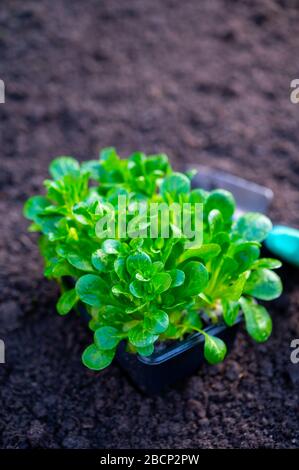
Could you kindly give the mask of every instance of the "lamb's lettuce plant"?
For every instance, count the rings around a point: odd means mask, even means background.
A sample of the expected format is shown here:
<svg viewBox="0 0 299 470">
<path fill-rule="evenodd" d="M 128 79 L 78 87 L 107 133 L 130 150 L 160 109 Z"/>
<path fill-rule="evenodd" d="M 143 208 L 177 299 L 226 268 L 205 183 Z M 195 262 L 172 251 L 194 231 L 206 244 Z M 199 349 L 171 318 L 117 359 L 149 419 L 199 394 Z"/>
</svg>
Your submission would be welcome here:
<svg viewBox="0 0 299 470">
<path fill-rule="evenodd" d="M 72 157 L 61 157 L 54 160 L 50 166 L 51 180 L 45 180 L 46 195 L 29 198 L 25 206 L 24 215 L 32 221 L 30 231 L 40 232 L 39 245 L 45 261 L 45 276 L 57 280 L 62 290 L 56 307 L 60 315 L 66 315 L 82 303 L 90 316 L 89 326 L 93 333 L 93 342 L 83 351 L 82 362 L 91 369 L 98 370 L 105 368 L 112 362 L 119 343 L 125 339 L 129 351 L 145 356 L 152 355 L 157 341 L 178 341 L 195 332 L 203 333 L 205 340 L 204 353 L 208 362 L 214 364 L 223 360 L 226 354 L 226 346 L 222 339 L 209 335 L 204 328 L 208 321 L 213 324 L 224 321 L 228 327 L 234 325 L 239 315 L 243 315 L 248 333 L 257 342 L 266 341 L 271 334 L 272 324 L 271 318 L 264 306 L 258 304 L 257 300 L 267 301 L 277 298 L 282 290 L 280 278 L 273 270 L 280 267 L 281 263 L 274 259 L 260 258 L 261 243 L 272 228 L 270 220 L 262 214 L 248 213 L 234 220 L 235 202 L 231 193 L 220 189 L 209 192 L 199 189 L 191 189 L 190 176 L 174 172 L 164 154 L 149 156 L 137 152 L 126 159 L 120 159 L 113 148 L 102 150 L 100 159 L 80 164 Z M 168 238 L 147 236 L 147 210 L 136 218 L 144 236 L 119 238 L 118 199 L 120 195 L 127 197 L 126 214 L 130 222 L 135 218 L 137 203 L 201 204 L 203 208 L 202 243 L 191 247 L 174 220 L 170 220 L 170 233 Z M 97 226 L 104 218 L 116 224 L 115 237 L 99 237 Z M 157 223 L 161 225 L 161 216 Z"/>
</svg>

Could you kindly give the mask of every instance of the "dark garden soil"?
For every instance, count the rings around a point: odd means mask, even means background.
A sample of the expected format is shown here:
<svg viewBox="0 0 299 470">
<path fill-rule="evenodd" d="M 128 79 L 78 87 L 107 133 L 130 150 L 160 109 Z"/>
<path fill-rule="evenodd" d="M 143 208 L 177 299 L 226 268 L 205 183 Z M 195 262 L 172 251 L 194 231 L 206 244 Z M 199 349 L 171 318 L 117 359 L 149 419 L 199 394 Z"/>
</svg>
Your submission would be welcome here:
<svg viewBox="0 0 299 470">
<path fill-rule="evenodd" d="M 274 322 L 274 332 L 269 342 L 262 345 L 253 344 L 241 331 L 233 353 L 221 366 L 204 367 L 198 374 L 165 395 L 154 398 L 142 397 L 130 384 L 116 365 L 98 374 L 88 371 L 81 365 L 80 354 L 91 338 L 85 324 L 73 314 L 61 319 L 55 312 L 57 286 L 43 278 L 41 261 L 36 245 L 36 237 L 26 233 L 27 224 L 21 213 L 24 199 L 41 191 L 50 160 L 56 155 L 74 155 L 80 159 L 95 158 L 100 147 L 115 145 L 123 156 L 136 149 L 167 152 L 178 169 L 187 163 L 198 162 L 225 169 L 271 187 L 276 195 L 270 215 L 276 220 L 299 226 L 299 105 L 290 104 L 290 81 L 298 76 L 299 3 L 295 0 L 249 0 L 240 2 L 219 0 L 140 0 L 128 1 L 104 0 L 46 0 L 34 1 L 11 0 L 0 3 L 0 78 L 6 82 L 6 104 L 0 104 L 1 135 L 0 156 L 0 336 L 6 344 L 6 365 L 0 365 L 0 446 L 4 448 L 52 447 L 65 448 L 112 448 L 299 447 L 299 365 L 290 367 L 290 340 L 299 336 L 299 313 L 298 270 L 284 267 L 285 294 L 270 306 Z"/>
</svg>

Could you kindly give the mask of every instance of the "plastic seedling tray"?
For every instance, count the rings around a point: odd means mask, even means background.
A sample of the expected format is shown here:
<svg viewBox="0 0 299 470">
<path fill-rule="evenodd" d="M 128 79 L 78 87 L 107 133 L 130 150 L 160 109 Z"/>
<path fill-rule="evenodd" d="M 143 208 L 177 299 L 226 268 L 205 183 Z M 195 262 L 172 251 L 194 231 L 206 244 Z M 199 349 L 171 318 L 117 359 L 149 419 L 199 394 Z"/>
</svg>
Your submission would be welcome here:
<svg viewBox="0 0 299 470">
<path fill-rule="evenodd" d="M 116 357 L 119 364 L 139 390 L 149 395 L 158 394 L 169 389 L 172 385 L 180 383 L 193 374 L 198 371 L 205 362 L 203 350 L 204 344 L 204 336 L 200 333 L 194 333 L 184 340 L 178 341 L 159 352 L 154 352 L 150 357 L 145 357 L 133 354 L 126 351 L 125 343 L 120 343 Z M 232 349 L 241 318 L 239 317 L 236 322 L 232 327 L 228 327 L 223 323 L 206 327 L 205 331 L 214 336 L 217 336 L 225 341 L 229 352 Z"/>
<path fill-rule="evenodd" d="M 121 368 L 126 374 L 134 385 L 142 392 L 149 395 L 159 394 L 168 389 L 175 384 L 180 383 L 199 370 L 202 365 L 206 362 L 203 351 L 204 345 L 204 336 L 200 333 L 193 333 L 184 340 L 174 342 L 163 349 L 164 350 L 154 352 L 151 356 L 146 357 L 131 353 L 126 350 L 126 342 L 121 342 L 117 350 L 116 359 Z M 229 354 L 232 349 L 241 320 L 240 315 L 233 326 L 229 327 L 223 323 L 208 326 L 203 329 L 211 335 L 216 336 L 224 340 Z M 90 317 L 83 305 L 79 303 L 79 312 L 82 318 L 88 323 Z"/>
</svg>

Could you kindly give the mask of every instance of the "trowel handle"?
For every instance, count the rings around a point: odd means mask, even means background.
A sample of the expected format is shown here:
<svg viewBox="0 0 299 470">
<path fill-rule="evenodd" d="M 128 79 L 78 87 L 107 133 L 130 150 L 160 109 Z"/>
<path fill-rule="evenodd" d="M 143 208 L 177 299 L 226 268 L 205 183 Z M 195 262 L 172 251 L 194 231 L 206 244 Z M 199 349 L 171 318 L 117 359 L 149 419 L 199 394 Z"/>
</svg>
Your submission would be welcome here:
<svg viewBox="0 0 299 470">
<path fill-rule="evenodd" d="M 281 225 L 275 225 L 265 241 L 265 244 L 269 251 L 278 257 L 298 267 L 299 267 L 299 230 L 289 227 Z"/>
</svg>

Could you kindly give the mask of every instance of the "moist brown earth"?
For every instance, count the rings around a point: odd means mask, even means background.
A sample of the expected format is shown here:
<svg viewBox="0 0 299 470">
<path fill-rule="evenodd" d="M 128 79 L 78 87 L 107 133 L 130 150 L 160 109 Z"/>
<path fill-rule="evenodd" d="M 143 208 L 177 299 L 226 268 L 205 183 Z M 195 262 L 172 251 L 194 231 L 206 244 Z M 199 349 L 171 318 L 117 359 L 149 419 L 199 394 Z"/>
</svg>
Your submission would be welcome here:
<svg viewBox="0 0 299 470">
<path fill-rule="evenodd" d="M 204 366 L 200 372 L 165 395 L 152 398 L 143 396 L 133 388 L 116 364 L 98 374 L 81 366 L 80 355 L 91 338 L 85 324 L 73 314 L 63 319 L 54 312 L 58 291 L 54 284 L 44 279 L 35 236 L 27 233 L 27 223 L 22 216 L 22 206 L 26 198 L 41 191 L 49 162 L 57 155 L 73 155 L 81 159 L 95 158 L 100 148 L 114 145 L 123 156 L 136 150 L 167 153 L 177 169 L 188 163 L 201 163 L 224 169 L 269 186 L 276 193 L 270 216 L 277 221 L 299 226 L 299 157 L 299 107 L 290 102 L 290 81 L 298 76 L 299 3 L 295 0 L 249 0 L 240 2 L 219 0 L 155 0 L 147 1 L 49 0 L 31 1 L 11 0 L 0 6 L 0 77 L 6 83 L 6 104 L 0 104 L 1 135 L 0 208 L 0 336 L 6 344 L 6 365 L 0 365 L 0 444 L 2 448 L 146 448 L 299 447 L 299 365 L 290 367 L 290 341 L 299 336 L 299 316 L 298 271 L 286 265 L 283 272 L 285 291 L 282 297 L 270 305 L 274 323 L 273 335 L 266 344 L 255 344 L 241 331 L 232 354 L 218 367 Z"/>
</svg>

